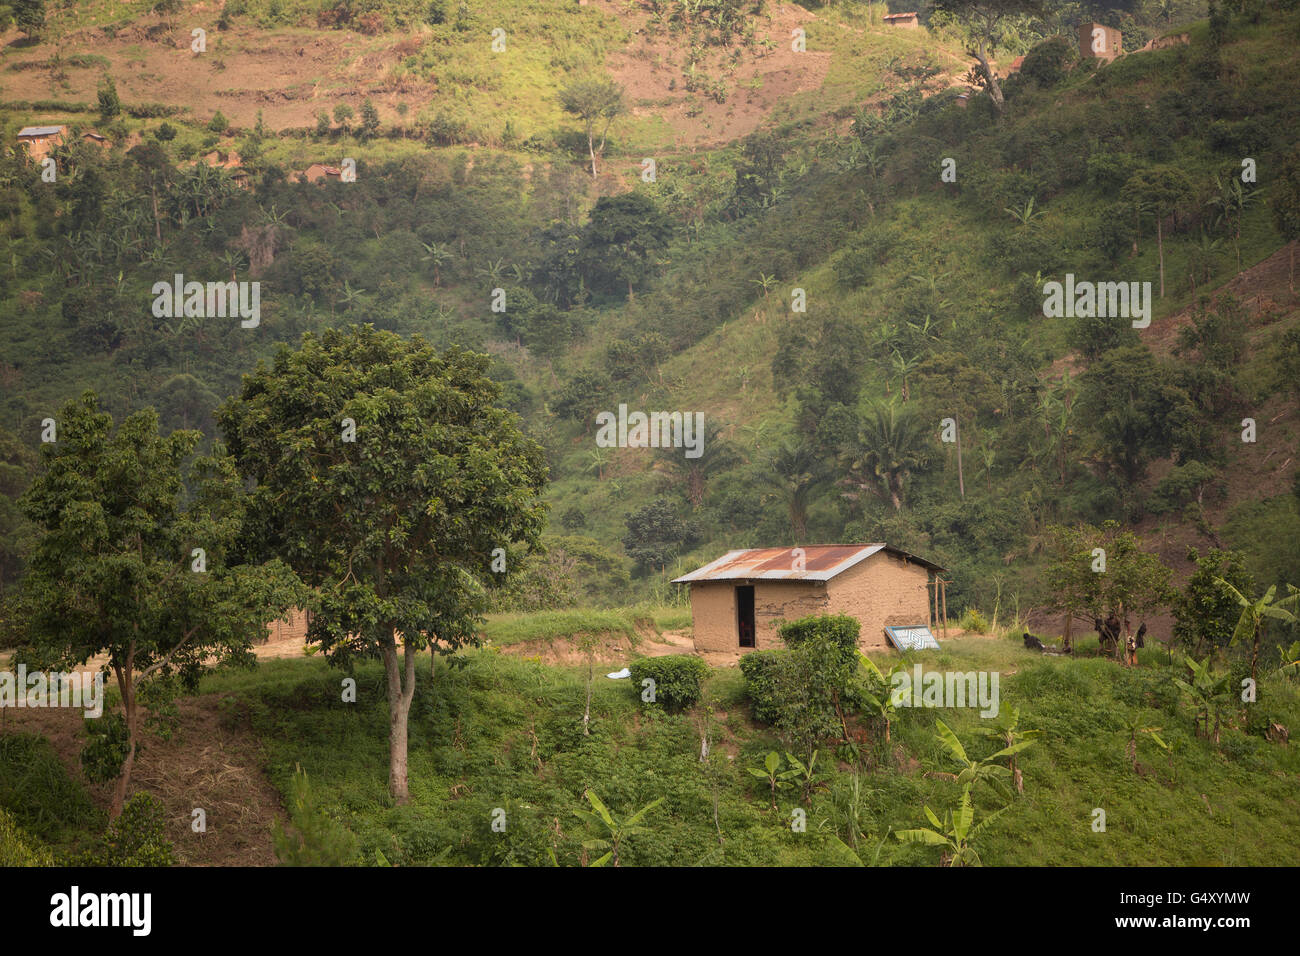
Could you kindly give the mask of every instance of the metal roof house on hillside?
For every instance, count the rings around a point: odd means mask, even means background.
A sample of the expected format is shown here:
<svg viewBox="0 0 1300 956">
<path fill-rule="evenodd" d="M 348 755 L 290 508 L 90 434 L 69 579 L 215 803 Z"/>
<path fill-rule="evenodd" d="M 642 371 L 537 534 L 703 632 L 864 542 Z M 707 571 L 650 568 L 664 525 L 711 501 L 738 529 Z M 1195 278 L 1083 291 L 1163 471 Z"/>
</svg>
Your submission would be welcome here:
<svg viewBox="0 0 1300 956">
<path fill-rule="evenodd" d="M 860 620 L 860 643 L 863 648 L 887 646 L 885 627 L 937 624 L 944 567 L 883 543 L 851 545 L 811 545 L 800 548 L 770 548 L 735 550 L 674 581 L 690 585 L 695 644 L 698 651 L 743 651 L 783 646 L 777 632 L 778 622 L 818 614 L 845 614 Z"/>
</svg>

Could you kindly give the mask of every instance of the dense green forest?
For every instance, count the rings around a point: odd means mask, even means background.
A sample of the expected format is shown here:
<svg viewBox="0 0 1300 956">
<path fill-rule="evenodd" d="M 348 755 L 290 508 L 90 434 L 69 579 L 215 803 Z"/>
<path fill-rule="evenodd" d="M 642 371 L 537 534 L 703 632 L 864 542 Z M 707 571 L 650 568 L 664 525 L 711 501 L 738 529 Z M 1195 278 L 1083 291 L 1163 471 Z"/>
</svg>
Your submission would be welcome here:
<svg viewBox="0 0 1300 956">
<path fill-rule="evenodd" d="M 589 864 L 646 810 L 623 860 L 640 864 L 934 862 L 921 807 L 1013 812 L 979 841 L 985 863 L 1287 863 L 1295 751 L 1280 745 L 1297 719 L 1295 594 L 1300 578 L 1300 326 L 1294 260 L 1300 233 L 1300 6 L 1293 0 L 1122 3 L 944 0 L 920 5 L 921 30 L 885 26 L 885 4 L 778 5 L 759 0 L 483 0 L 228 0 L 191 40 L 192 4 L 16 1 L 0 5 L 0 233 L 0 644 L 19 661 L 84 664 L 144 614 L 156 631 L 118 678 L 113 717 L 89 735 L 81 767 L 126 830 L 158 816 L 127 792 L 137 744 L 183 717 L 254 737 L 293 827 L 276 833 L 275 856 L 294 863 Z M 858 658 L 856 629 L 749 655 L 739 670 L 655 664 L 682 700 L 643 708 L 625 684 L 593 683 L 594 665 L 686 627 L 686 592 L 671 579 L 736 547 L 883 541 L 947 567 L 951 623 L 983 637 L 915 657 L 926 669 L 985 668 L 1006 672 L 1004 721 L 992 730 L 970 713 L 896 712 L 885 704 L 889 661 Z M 0 848 L 21 862 L 49 862 L 25 830 L 66 861 L 115 863 L 116 831 L 40 736 L 0 735 Z M 1153 640 L 1120 669 L 1085 627 L 1074 659 L 1025 661 L 1030 629 L 1054 641 L 1064 612 L 1087 623 L 1116 608 L 1150 624 Z M 207 665 L 252 663 L 248 634 L 316 592 L 315 661 L 276 661 L 253 673 Z M 601 429 L 623 409 L 702 421 L 697 448 L 608 447 Z M 1058 314 L 1045 303 L 1077 282 L 1132 287 L 1132 314 Z M 186 308 L 185 282 L 258 284 L 254 313 Z M 1079 23 L 1118 29 L 1127 54 L 1107 63 L 1080 53 Z M 1083 777 L 1107 792 L 1116 839 L 1093 840 Z M 240 72 L 297 71 L 281 98 L 237 87 Z M 553 666 L 499 649 L 555 641 L 586 655 Z M 810 840 L 774 823 L 781 787 L 812 818 Z M 65 125 L 46 162 L 17 140 L 21 127 Z M 1228 687 L 1260 679 L 1265 706 L 1237 708 Z M 203 70 L 214 93 L 187 100 L 177 76 Z M 364 703 L 339 709 L 336 670 L 349 674 Z M 1100 545 L 1113 563 L 1103 584 L 1082 560 Z M 498 809 L 524 822 L 500 840 L 490 821 Z M 164 669 L 135 696 L 130 667 Z M 1037 739 L 1018 765 L 1012 748 L 1027 726 Z M 211 577 L 176 576 L 192 552 Z M 941 861 L 972 860 L 960 834 Z M 485 634 L 496 647 L 451 653 Z M 350 447 L 358 421 L 372 444 Z"/>
<path fill-rule="evenodd" d="M 257 363 L 306 331 L 355 322 L 490 352 L 503 399 L 547 450 L 552 556 L 538 565 L 561 599 L 595 604 L 669 595 L 672 571 L 731 547 L 823 540 L 887 540 L 953 567 L 955 601 L 987 603 L 999 578 L 1023 581 L 1025 605 L 1037 604 L 1033 568 L 1049 525 L 1109 519 L 1194 529 L 1195 544 L 1241 546 L 1261 579 L 1298 579 L 1296 498 L 1282 473 L 1240 489 L 1260 458 L 1239 440 L 1241 418 L 1263 421 L 1257 445 L 1279 465 L 1294 445 L 1293 408 L 1298 339 L 1284 307 L 1264 308 L 1220 287 L 1279 247 L 1294 192 L 1293 12 L 1250 5 L 1190 25 L 1191 45 L 1081 65 L 1073 38 L 1037 41 L 1031 29 L 1005 42 L 1030 50 L 1021 71 L 1005 79 L 1005 114 L 984 94 L 963 109 L 934 82 L 943 47 L 917 45 L 883 63 L 878 102 L 776 124 L 730 144 L 659 156 L 653 183 L 641 177 L 640 152 L 658 152 L 644 123 L 614 121 L 601 166 L 620 175 L 594 181 L 582 166 L 587 140 L 560 109 L 552 128 L 490 149 L 459 150 L 435 119 L 388 126 L 374 114 L 278 132 L 183 116 L 141 119 L 104 78 L 100 98 L 69 121 L 139 145 L 107 151 L 80 141 L 55 151 L 64 175 L 50 185 L 20 149 L 6 149 L 0 174 L 9 262 L 1 278 L 7 494 L 19 492 L 43 420 L 66 398 L 93 387 L 114 414 L 153 404 L 165 427 L 214 431 L 213 410 Z M 1043 284 L 1064 275 L 1156 283 L 1154 326 L 1142 334 L 1112 320 L 1044 318 Z M 703 412 L 708 436 L 702 457 L 592 446 L 594 415 L 619 406 Z M 202 281 L 254 278 L 261 283 L 261 324 L 150 315 L 151 286 L 179 271 Z M 720 20 L 681 23 L 656 5 L 660 31 L 750 54 L 754 35 Z M 356 182 L 297 183 L 294 169 L 321 144 L 356 156 Z M 216 147 L 236 149 L 254 185 L 239 189 L 225 171 L 185 161 Z M 226 4 L 227 18 L 293 23 L 294 4 Z M 395 29 L 415 20 L 422 4 L 351 4 L 354 17 L 381 10 Z M 1193 11 L 1163 7 L 1124 42 L 1137 43 Z M 462 12 L 422 33 L 426 51 L 463 35 Z M 11 514 L 4 563 L 6 582 L 17 575 L 22 528 Z M 550 81 L 559 88 L 587 78 L 594 65 L 560 63 Z M 939 430 L 951 416 L 962 434 L 963 475 Z M 822 17 L 852 26 L 862 7 L 825 7 Z M 1190 313 L 1173 342 L 1153 335 L 1170 316 Z M 1077 12 L 1068 4 L 1037 26 L 1045 33 Z M 6 141 L 34 112 L 9 108 Z M 1243 185 L 1244 158 L 1259 171 Z"/>
</svg>

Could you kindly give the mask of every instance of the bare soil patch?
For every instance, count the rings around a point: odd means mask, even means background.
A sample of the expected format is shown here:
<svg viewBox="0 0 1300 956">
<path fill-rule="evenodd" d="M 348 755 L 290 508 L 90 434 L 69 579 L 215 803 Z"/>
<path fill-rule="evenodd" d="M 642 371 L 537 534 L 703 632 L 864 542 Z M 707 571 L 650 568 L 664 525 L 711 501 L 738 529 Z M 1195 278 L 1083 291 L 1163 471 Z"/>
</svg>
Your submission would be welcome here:
<svg viewBox="0 0 1300 956">
<path fill-rule="evenodd" d="M 222 718 L 221 696 L 213 694 L 179 700 L 180 724 L 172 739 L 164 741 L 150 735 L 136 760 L 131 791 L 145 791 L 158 798 L 166 809 L 165 831 L 180 866 L 268 866 L 276 864 L 271 834 L 272 822 L 283 815 L 279 794 L 265 777 L 261 746 L 252 734 Z M 81 710 L 64 708 L 5 709 L 5 730 L 36 734 L 49 739 L 70 775 L 81 779 L 79 756 L 85 742 Z M 94 803 L 106 809 L 111 803 L 112 784 L 85 783 Z M 191 828 L 195 808 L 200 808 L 206 813 L 206 832 L 196 834 Z"/>
</svg>

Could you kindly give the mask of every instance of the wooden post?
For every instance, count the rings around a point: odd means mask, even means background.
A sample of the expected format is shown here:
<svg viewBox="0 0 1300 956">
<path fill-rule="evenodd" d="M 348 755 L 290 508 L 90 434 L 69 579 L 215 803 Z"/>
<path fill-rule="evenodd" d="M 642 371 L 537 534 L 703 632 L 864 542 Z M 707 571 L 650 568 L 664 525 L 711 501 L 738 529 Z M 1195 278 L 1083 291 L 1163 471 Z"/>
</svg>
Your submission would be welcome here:
<svg viewBox="0 0 1300 956">
<path fill-rule="evenodd" d="M 1064 649 L 1067 654 L 1072 654 L 1072 622 L 1073 614 L 1072 610 L 1068 610 L 1066 616 L 1063 637 Z"/>
<path fill-rule="evenodd" d="M 944 640 L 947 641 L 947 625 L 946 602 L 946 581 L 940 580 L 940 585 L 942 597 L 942 628 Z"/>
<path fill-rule="evenodd" d="M 937 575 L 929 579 L 927 588 L 928 594 L 929 613 L 931 629 L 937 628 L 939 619 L 938 608 L 938 577 Z"/>
</svg>

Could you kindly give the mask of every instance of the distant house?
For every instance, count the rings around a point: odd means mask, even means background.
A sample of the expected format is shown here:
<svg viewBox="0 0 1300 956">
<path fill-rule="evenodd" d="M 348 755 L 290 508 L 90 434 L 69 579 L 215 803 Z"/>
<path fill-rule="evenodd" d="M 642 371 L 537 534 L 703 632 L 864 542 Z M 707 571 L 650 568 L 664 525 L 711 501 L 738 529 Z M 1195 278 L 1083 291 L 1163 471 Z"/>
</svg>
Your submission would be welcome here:
<svg viewBox="0 0 1300 956">
<path fill-rule="evenodd" d="M 324 180 L 332 180 L 337 181 L 341 179 L 341 168 L 319 163 L 313 163 L 300 175 L 300 181 L 315 183 Z"/>
<path fill-rule="evenodd" d="M 18 141 L 25 146 L 30 157 L 34 160 L 44 159 L 54 148 L 62 144 L 67 130 L 65 126 L 30 126 L 22 128 L 17 135 Z"/>
<path fill-rule="evenodd" d="M 83 142 L 99 146 L 102 148 L 109 148 L 111 145 L 110 141 L 103 135 L 93 130 L 83 132 L 81 138 Z"/>
<path fill-rule="evenodd" d="M 907 12 L 886 15 L 883 19 L 887 26 L 907 28 L 908 29 L 918 29 L 920 25 L 917 12 Z"/>
<path fill-rule="evenodd" d="M 970 94 L 967 90 L 962 92 L 958 93 L 955 99 L 957 106 L 964 108 L 968 106 Z"/>
<path fill-rule="evenodd" d="M 251 174 L 242 167 L 242 161 L 240 155 L 234 150 L 227 151 L 213 150 L 203 156 L 201 161 L 206 165 L 212 168 L 225 170 L 230 176 L 235 185 L 242 188 L 248 188 L 251 182 Z M 192 160 L 185 164 L 192 167 L 198 165 L 199 160 Z"/>
<path fill-rule="evenodd" d="M 1079 44 L 1080 54 L 1083 59 L 1094 59 L 1108 62 L 1122 54 L 1122 35 L 1120 31 L 1094 22 L 1086 22 L 1079 25 Z"/>
<path fill-rule="evenodd" d="M 941 566 L 881 543 L 853 545 L 812 545 L 801 548 L 765 548 L 732 551 L 673 582 L 689 584 L 695 645 L 698 651 L 742 651 L 781 647 L 777 623 L 816 614 L 843 614 L 856 618 L 861 624 L 860 643 L 863 648 L 887 646 L 886 626 L 933 626 L 936 622 L 936 592 Z"/>
</svg>

